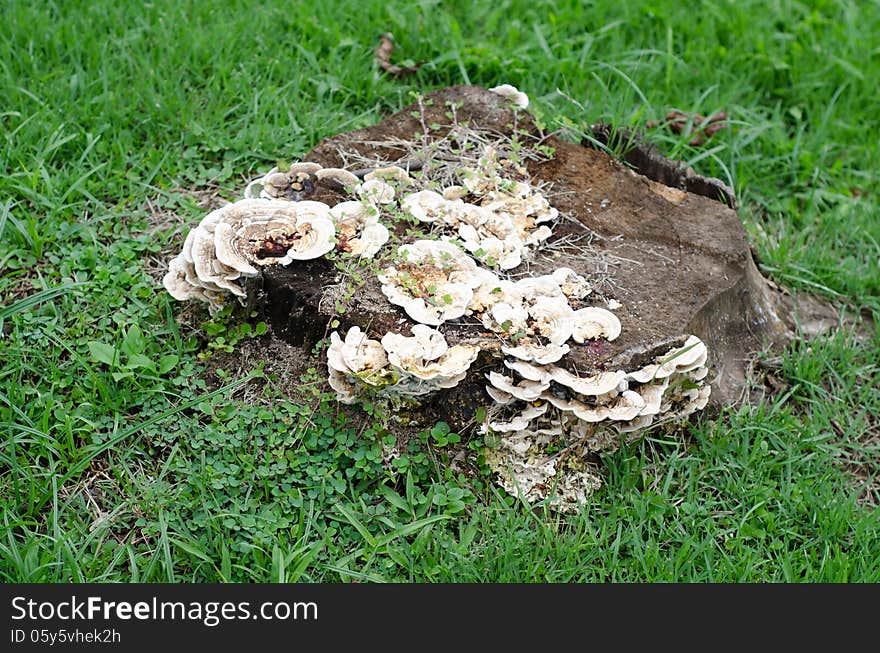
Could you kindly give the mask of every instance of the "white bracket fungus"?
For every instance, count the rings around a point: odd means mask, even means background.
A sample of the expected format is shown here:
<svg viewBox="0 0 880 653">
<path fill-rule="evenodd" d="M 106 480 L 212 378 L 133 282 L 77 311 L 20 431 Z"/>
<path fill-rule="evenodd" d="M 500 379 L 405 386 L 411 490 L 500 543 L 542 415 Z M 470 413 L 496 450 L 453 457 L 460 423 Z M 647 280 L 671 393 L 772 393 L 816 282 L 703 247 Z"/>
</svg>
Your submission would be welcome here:
<svg viewBox="0 0 880 653">
<path fill-rule="evenodd" d="M 337 393 L 337 398 L 341 403 L 351 404 L 357 401 L 359 391 L 365 386 L 377 390 L 395 382 L 395 378 L 388 368 L 388 362 L 385 351 L 380 342 L 369 338 L 355 325 L 348 332 L 343 341 L 335 330 L 330 336 L 331 343 L 327 351 L 327 359 L 330 385 Z"/>
<path fill-rule="evenodd" d="M 390 365 L 400 376 L 400 380 L 394 390 L 399 394 L 413 396 L 426 394 L 438 389 L 453 387 L 463 380 L 467 371 L 479 353 L 479 348 L 472 345 L 457 345 L 450 348 L 441 332 L 421 324 L 412 326 L 413 337 L 407 337 L 391 332 L 384 335 L 381 342 L 387 354 Z"/>
<path fill-rule="evenodd" d="M 509 84 L 503 84 L 488 89 L 489 91 L 508 99 L 520 109 L 526 109 L 529 104 L 529 99 L 526 93 L 520 91 L 515 87 Z"/>
<path fill-rule="evenodd" d="M 318 170 L 314 173 L 317 179 L 323 181 L 331 180 L 337 183 L 340 187 L 354 189 L 360 184 L 360 179 L 355 175 L 349 171 L 338 168 L 324 168 Z"/>
<path fill-rule="evenodd" d="M 576 342 L 581 343 L 591 339 L 604 338 L 611 342 L 620 335 L 622 326 L 616 315 L 605 309 L 597 307 L 586 307 L 573 312 L 571 321 L 572 327 L 572 337 Z"/>
<path fill-rule="evenodd" d="M 381 180 L 387 183 L 401 187 L 407 186 L 413 183 L 413 179 L 409 175 L 406 170 L 398 166 L 387 166 L 389 167 L 377 168 L 368 173 L 364 177 L 364 181 L 368 182 L 374 180 Z"/>
<path fill-rule="evenodd" d="M 372 258 L 390 238 L 390 233 L 387 227 L 379 222 L 379 212 L 373 205 L 360 201 L 345 201 L 337 204 L 330 209 L 330 215 L 336 226 L 337 234 L 337 250 L 362 258 Z"/>
<path fill-rule="evenodd" d="M 392 185 L 381 179 L 376 178 L 364 182 L 356 188 L 357 195 L 363 199 L 372 202 L 380 204 L 389 204 L 394 202 L 396 193 Z"/>
<path fill-rule="evenodd" d="M 647 366 L 635 371 L 608 371 L 582 376 L 553 364 L 539 365 L 522 360 L 505 360 L 504 365 L 515 374 L 511 377 L 491 371 L 486 389 L 498 410 L 508 414 L 507 418 L 488 421 L 483 429 L 498 439 L 498 447 L 486 451 L 486 458 L 503 486 L 532 500 L 548 498 L 556 484 L 557 497 L 553 502 L 564 509 L 577 503 L 566 494 L 573 487 L 571 476 L 584 473 L 583 465 L 578 465 L 549 473 L 548 461 L 553 460 L 549 447 L 558 447 L 561 439 L 574 437 L 583 454 L 617 448 L 624 434 L 649 428 L 655 421 L 684 418 L 707 405 L 711 389 L 704 381 L 708 373 L 706 346 L 695 336 L 689 336 L 683 346 L 673 348 Z M 573 450 L 570 442 L 566 449 L 570 462 Z M 535 482 L 536 475 L 545 478 L 541 483 Z M 590 480 L 599 478 L 588 473 Z"/>
<path fill-rule="evenodd" d="M 442 333 L 424 325 L 414 325 L 412 338 L 391 332 L 385 334 L 380 341 L 370 339 L 356 326 L 350 328 L 344 340 L 335 331 L 331 333 L 331 344 L 327 352 L 328 369 L 331 387 L 336 391 L 338 400 L 344 403 L 354 403 L 365 389 L 385 397 L 418 397 L 428 395 L 441 389 L 453 387 L 465 377 L 469 368 L 479 355 L 479 348 L 472 345 L 457 345 L 449 347 Z"/>
<path fill-rule="evenodd" d="M 519 266 L 530 254 L 531 250 L 552 235 L 552 229 L 544 223 L 555 219 L 559 214 L 541 193 L 525 182 L 505 177 L 502 173 L 513 164 L 508 161 L 499 161 L 495 150 L 488 146 L 475 169 L 465 168 L 462 172 L 463 186 L 454 185 L 441 190 L 422 189 L 406 194 L 399 203 L 403 210 L 421 222 L 433 224 L 436 234 L 459 240 L 464 248 L 481 263 L 500 270 L 509 270 Z M 518 176 L 528 175 L 523 167 L 515 172 Z"/>
<path fill-rule="evenodd" d="M 412 319 L 423 324 L 437 326 L 448 320 L 455 319 L 465 314 L 472 299 L 474 290 L 480 283 L 476 263 L 452 243 L 432 240 L 418 240 L 410 244 L 402 245 L 398 250 L 399 261 L 378 275 L 382 291 L 391 303 L 401 306 Z"/>
<path fill-rule="evenodd" d="M 244 298 L 245 291 L 239 280 L 243 277 L 253 277 L 259 274 L 259 267 L 278 264 L 287 265 L 295 260 L 307 260 L 321 257 L 335 247 L 335 230 L 328 205 L 313 201 L 292 202 L 262 199 L 245 199 L 224 206 L 208 214 L 187 236 L 181 254 L 169 263 L 169 272 L 162 282 L 171 295 L 177 299 L 197 299 L 208 302 L 213 311 L 225 305 L 220 296 L 225 292 Z M 184 281 L 195 289 L 188 293 L 182 286 Z"/>
<path fill-rule="evenodd" d="M 287 172 L 282 172 L 276 167 L 263 176 L 250 182 L 245 189 L 244 194 L 245 199 L 268 199 L 297 200 L 311 193 L 316 179 L 315 174 L 323 167 L 315 163 L 300 162 L 292 164 Z"/>
</svg>

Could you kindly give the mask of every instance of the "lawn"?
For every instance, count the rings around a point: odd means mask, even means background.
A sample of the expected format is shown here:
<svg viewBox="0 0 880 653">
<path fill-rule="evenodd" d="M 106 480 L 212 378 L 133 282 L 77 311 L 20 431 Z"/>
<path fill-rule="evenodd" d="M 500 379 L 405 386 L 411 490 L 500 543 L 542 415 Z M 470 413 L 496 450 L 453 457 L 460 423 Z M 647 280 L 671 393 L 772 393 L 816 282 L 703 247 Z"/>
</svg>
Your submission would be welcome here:
<svg viewBox="0 0 880 653">
<path fill-rule="evenodd" d="M 413 442 L 391 471 L 381 465 L 381 442 L 394 436 L 380 413 L 361 423 L 346 419 L 320 382 L 324 367 L 292 384 L 314 389 L 309 401 L 287 399 L 290 380 L 254 367 L 246 374 L 220 366 L 221 357 L 261 338 L 266 325 L 244 311 L 214 316 L 171 300 L 158 283 L 164 262 L 213 200 L 237 198 L 245 181 L 280 160 L 297 159 L 323 137 L 374 123 L 421 93 L 450 84 L 513 84 L 527 92 L 544 123 L 576 134 L 598 120 L 640 129 L 667 154 L 736 188 L 743 220 L 766 274 L 785 286 L 820 293 L 851 317 L 880 316 L 880 221 L 877 81 L 880 77 L 880 6 L 877 0 L 704 2 L 499 0 L 474 3 L 382 0 L 273 3 L 104 0 L 50 2 L 5 1 L 0 9 L 0 365 L 0 579 L 7 582 L 152 581 L 880 581 L 880 339 L 874 326 L 861 344 L 846 330 L 825 341 L 795 346 L 781 359 L 776 392 L 765 401 L 699 419 L 677 433 L 656 433 L 607 457 L 605 485 L 577 515 L 565 516 L 514 501 L 484 477 L 463 477 L 444 466 L 448 435 L 439 427 Z M 645 127 L 672 108 L 705 114 L 726 109 L 731 123 L 701 148 L 666 130 Z M 389 78 L 374 63 L 373 50 L 381 32 L 394 33 L 397 61 L 425 61 L 416 75 Z"/>
</svg>

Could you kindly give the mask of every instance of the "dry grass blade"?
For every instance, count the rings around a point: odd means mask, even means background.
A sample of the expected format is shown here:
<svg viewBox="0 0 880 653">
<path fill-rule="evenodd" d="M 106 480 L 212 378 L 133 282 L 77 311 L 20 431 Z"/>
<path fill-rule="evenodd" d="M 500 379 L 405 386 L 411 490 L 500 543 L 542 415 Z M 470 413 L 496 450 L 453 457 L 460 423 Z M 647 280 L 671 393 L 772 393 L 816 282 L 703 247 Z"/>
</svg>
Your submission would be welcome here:
<svg viewBox="0 0 880 653">
<path fill-rule="evenodd" d="M 390 34 L 382 34 L 379 38 L 379 43 L 375 51 L 375 58 L 380 67 L 386 72 L 394 76 L 405 76 L 417 72 L 425 62 L 421 61 L 413 65 L 409 66 L 403 66 L 391 63 L 391 59 L 394 47 L 392 38 Z"/>
</svg>

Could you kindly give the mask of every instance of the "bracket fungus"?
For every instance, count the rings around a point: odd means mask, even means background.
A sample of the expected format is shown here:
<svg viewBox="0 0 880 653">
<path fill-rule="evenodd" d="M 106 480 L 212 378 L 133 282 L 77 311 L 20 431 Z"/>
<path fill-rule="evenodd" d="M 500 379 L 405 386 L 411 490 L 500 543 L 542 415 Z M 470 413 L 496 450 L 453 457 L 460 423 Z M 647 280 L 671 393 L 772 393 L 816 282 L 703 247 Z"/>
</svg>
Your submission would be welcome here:
<svg viewBox="0 0 880 653">
<path fill-rule="evenodd" d="M 473 296 L 473 291 L 480 283 L 476 263 L 456 246 L 448 242 L 432 240 L 418 240 L 413 243 L 399 246 L 397 261 L 378 275 L 382 292 L 392 304 L 400 305 L 412 319 L 423 324 L 437 326 L 448 320 L 459 318 L 465 314 Z"/>
<path fill-rule="evenodd" d="M 333 330 L 326 353 L 329 384 L 342 404 L 385 399 L 395 408 L 406 407 L 408 424 L 441 420 L 464 430 L 484 408 L 485 457 L 499 484 L 511 493 L 567 509 L 577 507 L 602 483 L 597 456 L 662 425 L 682 420 L 709 405 L 733 402 L 745 389 L 747 352 L 787 344 L 794 336 L 794 314 L 802 310 L 812 322 L 826 324 L 830 316 L 824 306 L 781 293 L 762 278 L 755 265 L 729 189 L 627 140 L 623 155 L 637 170 L 624 167 L 606 152 L 545 134 L 526 111 L 529 97 L 505 83 L 492 88 L 456 87 L 438 91 L 380 124 L 322 141 L 300 162 L 272 170 L 246 185 L 244 199 L 207 214 L 187 236 L 181 252 L 171 259 L 163 283 L 174 299 L 204 301 L 214 311 L 259 286 L 258 300 L 276 335 L 305 346 L 324 339 L 326 325 L 337 320 L 346 334 Z M 612 144 L 613 132 L 597 127 L 590 143 Z M 358 284 L 342 298 L 338 287 L 355 279 Z M 369 274 L 353 274 L 361 265 L 371 265 Z"/>
<path fill-rule="evenodd" d="M 335 247 L 335 229 L 327 205 L 311 201 L 295 202 L 261 199 L 245 199 L 224 206 L 208 214 L 187 236 L 178 262 L 171 265 L 163 282 L 172 297 L 207 301 L 214 311 L 226 303 L 217 296 L 225 292 L 243 298 L 247 295 L 240 279 L 259 275 L 259 268 L 272 265 L 289 265 L 292 261 L 320 258 Z M 182 290 L 181 281 L 185 281 L 194 287 L 210 291 L 189 293 Z"/>
<path fill-rule="evenodd" d="M 330 386 L 337 392 L 337 398 L 340 402 L 351 404 L 357 401 L 359 391 L 365 388 L 380 390 L 397 380 L 388 368 L 388 361 L 383 347 L 380 342 L 366 337 L 359 327 L 354 326 L 350 329 L 343 340 L 335 330 L 330 336 L 331 343 L 327 351 L 327 360 Z"/>
<path fill-rule="evenodd" d="M 336 227 L 337 235 L 336 250 L 362 258 L 373 258 L 390 237 L 390 233 L 387 227 L 379 221 L 380 213 L 372 204 L 356 201 L 345 201 L 337 204 L 330 209 L 330 215 Z"/>
<path fill-rule="evenodd" d="M 504 84 L 490 88 L 489 91 L 509 100 L 520 109 L 527 109 L 529 102 L 528 96 L 512 85 L 508 84 Z"/>
<path fill-rule="evenodd" d="M 401 377 L 395 390 L 399 395 L 417 396 L 427 394 L 439 389 L 454 387 L 464 378 L 471 364 L 476 360 L 479 350 L 477 346 L 461 344 L 449 347 L 442 333 L 425 325 L 417 324 L 412 327 L 413 337 L 407 337 L 391 332 L 384 335 L 381 342 L 387 354 L 391 366 Z"/>
<path fill-rule="evenodd" d="M 296 201 L 309 195 L 314 189 L 316 181 L 315 173 L 321 169 L 320 164 L 310 163 L 293 163 L 287 172 L 281 172 L 279 168 L 275 167 L 263 176 L 250 182 L 245 189 L 244 194 L 245 199 L 282 199 Z"/>
<path fill-rule="evenodd" d="M 327 361 L 331 387 L 336 391 L 338 400 L 343 403 L 353 403 L 367 391 L 381 397 L 407 398 L 422 397 L 443 389 L 454 387 L 463 379 L 479 352 L 476 346 L 460 345 L 449 347 L 442 333 L 424 325 L 413 325 L 411 338 L 390 331 L 379 341 L 371 339 L 358 327 L 351 327 L 343 340 L 336 331 L 331 333 L 331 343 L 327 353 Z"/>
</svg>

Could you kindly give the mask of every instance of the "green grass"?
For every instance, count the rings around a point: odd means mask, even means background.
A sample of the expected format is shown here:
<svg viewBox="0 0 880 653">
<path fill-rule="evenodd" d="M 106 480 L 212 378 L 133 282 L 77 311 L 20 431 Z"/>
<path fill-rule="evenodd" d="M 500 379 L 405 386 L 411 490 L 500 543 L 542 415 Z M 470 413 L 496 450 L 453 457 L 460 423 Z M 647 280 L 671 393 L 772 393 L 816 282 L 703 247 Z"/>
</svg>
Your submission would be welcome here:
<svg viewBox="0 0 880 653">
<path fill-rule="evenodd" d="M 780 374 L 790 388 L 768 404 L 735 410 L 694 425 L 679 437 L 659 435 L 608 456 L 606 485 L 578 515 L 565 517 L 519 504 L 487 484 L 443 471 L 444 450 L 415 442 L 390 472 L 381 467 L 382 421 L 361 432 L 338 415 L 332 401 L 315 397 L 316 409 L 285 402 L 272 378 L 247 402 L 233 380 L 218 389 L 204 382 L 204 352 L 255 336 L 239 317 L 192 328 L 175 320 L 182 308 L 157 286 L 146 265 L 204 213 L 192 191 L 209 189 L 231 200 L 251 173 L 303 154 L 322 137 L 369 124 L 408 103 L 411 93 L 463 82 L 485 85 L 509 82 L 528 92 L 545 123 L 578 131 L 599 120 L 640 128 L 674 108 L 708 114 L 724 107 L 733 123 L 700 149 L 661 129 L 649 136 L 664 152 L 732 183 L 741 200 L 741 215 L 768 273 L 784 285 L 821 292 L 849 310 L 880 314 L 880 245 L 876 81 L 880 76 L 880 6 L 876 0 L 792 1 L 639 2 L 518 0 L 473 3 L 405 2 L 228 3 L 99 1 L 8 2 L 0 10 L 0 390 L 0 579 L 7 581 L 350 581 L 880 581 L 880 512 L 858 500 L 866 481 L 877 487 L 880 417 L 880 337 L 860 346 L 845 334 L 788 352 Z M 377 35 L 388 30 L 396 36 L 396 58 L 426 61 L 418 74 L 400 81 L 380 74 L 371 58 Z"/>
</svg>

